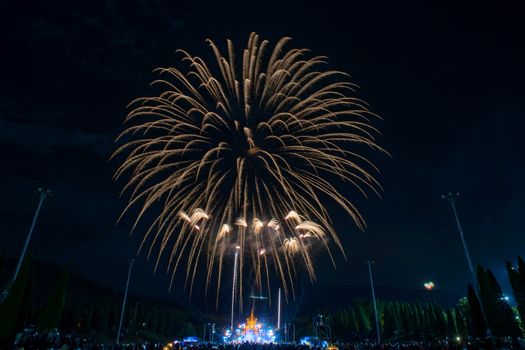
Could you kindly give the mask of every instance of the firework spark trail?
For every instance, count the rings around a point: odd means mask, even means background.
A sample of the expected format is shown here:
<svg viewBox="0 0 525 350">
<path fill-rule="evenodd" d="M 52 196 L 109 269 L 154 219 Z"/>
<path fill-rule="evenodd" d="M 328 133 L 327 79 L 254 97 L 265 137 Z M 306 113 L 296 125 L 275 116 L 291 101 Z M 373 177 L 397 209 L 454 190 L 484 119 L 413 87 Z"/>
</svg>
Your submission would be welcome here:
<svg viewBox="0 0 525 350">
<path fill-rule="evenodd" d="M 271 51 L 269 42 L 252 33 L 242 54 L 236 58 L 233 43 L 228 39 L 226 56 L 212 40 L 207 40 L 215 58 L 211 65 L 201 58 L 179 50 L 188 66 L 187 70 L 172 68 L 157 68 L 159 78 L 152 83 L 162 88 L 158 96 L 139 98 L 131 103 L 132 108 L 126 119 L 127 129 L 117 138 L 123 143 L 113 154 L 125 156 L 114 177 L 130 176 L 123 190 L 131 195 L 123 215 L 133 207 L 140 207 L 133 228 L 141 221 L 146 211 L 161 203 L 162 208 L 144 235 L 141 246 L 150 245 L 148 256 L 158 247 L 157 265 L 165 251 L 169 254 L 168 270 L 174 275 L 180 264 L 186 264 L 186 281 L 191 291 L 200 260 L 206 259 L 207 274 L 206 289 L 216 274 L 218 295 L 225 256 L 232 254 L 232 247 L 239 246 L 239 267 L 241 296 L 244 265 L 248 263 L 254 273 L 256 285 L 261 288 L 265 277 L 268 286 L 269 264 L 273 265 L 286 294 L 293 283 L 296 262 L 301 261 L 313 282 L 316 276 L 310 252 L 311 246 L 305 239 L 312 236 L 322 243 L 332 257 L 329 241 L 344 251 L 323 202 L 330 199 L 347 212 L 358 227 L 363 229 L 364 221 L 352 202 L 340 193 L 334 181 L 351 184 L 365 195 L 367 189 L 376 192 L 381 188 L 371 173 L 378 171 L 363 155 L 364 146 L 376 151 L 385 152 L 373 139 L 378 133 L 369 119 L 376 117 L 361 100 L 351 96 L 356 87 L 343 72 L 322 69 L 328 58 L 321 56 L 307 57 L 309 51 L 305 49 L 284 49 L 291 38 L 281 38 Z"/>
</svg>

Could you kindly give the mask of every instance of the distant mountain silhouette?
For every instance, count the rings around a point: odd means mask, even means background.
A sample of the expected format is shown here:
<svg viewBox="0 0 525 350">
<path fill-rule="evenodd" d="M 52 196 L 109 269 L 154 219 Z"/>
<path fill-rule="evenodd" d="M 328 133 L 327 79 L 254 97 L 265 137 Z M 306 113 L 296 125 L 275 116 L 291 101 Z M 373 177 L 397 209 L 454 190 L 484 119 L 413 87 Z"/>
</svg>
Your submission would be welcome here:
<svg viewBox="0 0 525 350">
<path fill-rule="evenodd" d="M 350 304 L 354 299 L 371 299 L 370 286 L 365 284 L 351 285 L 323 285 L 317 284 L 302 290 L 296 294 L 296 298 L 288 303 L 283 303 L 283 312 L 291 319 L 312 314 L 317 312 L 336 311 Z M 219 302 L 219 311 L 215 307 L 215 298 L 198 295 L 192 298 L 191 302 L 174 297 L 167 299 L 158 299 L 130 293 L 128 301 L 130 306 L 135 302 L 144 302 L 160 308 L 172 308 L 191 313 L 204 322 L 204 318 L 212 317 L 218 321 L 225 322 L 229 313 L 229 299 Z M 375 290 L 377 299 L 386 301 L 435 302 L 444 306 L 454 306 L 462 296 L 452 292 L 438 289 L 432 290 L 404 288 L 389 286 L 376 286 Z M 122 299 L 122 292 L 99 284 L 75 273 L 70 274 L 67 298 L 69 302 L 78 303 L 88 303 L 92 300 L 101 298 L 108 299 L 120 306 Z M 32 289 L 31 294 L 33 301 L 39 304 L 43 304 L 50 293 L 60 274 L 61 268 L 53 264 L 34 260 L 32 264 Z M 260 316 L 272 318 L 276 312 L 276 304 L 268 305 L 263 302 L 258 302 L 256 308 Z M 3 286 L 13 269 L 15 263 L 14 259 L 7 258 L 0 274 L 0 286 Z M 243 314 L 250 309 L 251 300 L 246 298 Z"/>
<path fill-rule="evenodd" d="M 100 285 L 100 284 L 74 272 L 70 272 L 69 279 L 67 297 L 68 302 L 78 303 L 77 302 L 87 303 L 95 299 L 109 299 L 113 302 L 119 305 L 122 301 L 123 291 L 118 291 L 110 287 Z M 31 273 L 32 277 L 31 290 L 31 298 L 38 303 L 43 304 L 53 288 L 60 275 L 62 268 L 53 264 L 36 260 L 32 260 Z M 129 305 L 135 302 L 144 302 L 161 307 L 167 307 L 200 314 L 204 312 L 204 304 L 197 300 L 191 303 L 176 298 L 162 299 L 142 296 L 130 292 L 128 296 L 128 301 Z M 15 265 L 15 260 L 11 258 L 6 258 L 0 272 L 0 287 L 3 287 L 10 277 Z"/>
</svg>

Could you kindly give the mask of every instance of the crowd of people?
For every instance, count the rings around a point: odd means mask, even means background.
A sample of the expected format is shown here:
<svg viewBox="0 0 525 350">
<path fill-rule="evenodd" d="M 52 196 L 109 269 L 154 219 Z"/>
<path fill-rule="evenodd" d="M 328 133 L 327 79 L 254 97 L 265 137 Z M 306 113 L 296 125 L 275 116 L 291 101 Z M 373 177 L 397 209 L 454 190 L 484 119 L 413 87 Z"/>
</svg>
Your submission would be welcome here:
<svg viewBox="0 0 525 350">
<path fill-rule="evenodd" d="M 285 344 L 280 343 L 266 344 L 249 343 L 233 344 L 201 343 L 186 343 L 176 342 L 166 343 L 145 342 L 114 344 L 104 344 L 70 334 L 60 333 L 57 329 L 41 332 L 37 332 L 33 327 L 29 327 L 17 334 L 9 350 L 120 350 L 321 350 L 320 347 L 302 345 L 293 343 Z M 514 349 L 525 348 L 511 339 L 492 342 L 473 343 L 465 341 L 444 340 L 437 341 L 421 341 L 391 342 L 378 344 L 373 342 L 345 343 L 335 343 L 329 346 L 327 350 L 426 350 L 479 349 Z"/>
</svg>

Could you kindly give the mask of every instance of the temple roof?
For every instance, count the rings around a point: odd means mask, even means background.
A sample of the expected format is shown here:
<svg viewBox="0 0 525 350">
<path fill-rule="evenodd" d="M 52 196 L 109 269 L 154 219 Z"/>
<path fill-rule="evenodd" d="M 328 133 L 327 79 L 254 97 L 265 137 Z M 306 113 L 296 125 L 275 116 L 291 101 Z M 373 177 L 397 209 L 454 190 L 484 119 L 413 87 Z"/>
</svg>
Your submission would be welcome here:
<svg viewBox="0 0 525 350">
<path fill-rule="evenodd" d="M 245 330 L 250 330 L 257 331 L 257 327 L 256 326 L 257 322 L 257 318 L 254 315 L 253 307 L 250 314 L 251 315 L 247 318 L 246 323 Z"/>
</svg>

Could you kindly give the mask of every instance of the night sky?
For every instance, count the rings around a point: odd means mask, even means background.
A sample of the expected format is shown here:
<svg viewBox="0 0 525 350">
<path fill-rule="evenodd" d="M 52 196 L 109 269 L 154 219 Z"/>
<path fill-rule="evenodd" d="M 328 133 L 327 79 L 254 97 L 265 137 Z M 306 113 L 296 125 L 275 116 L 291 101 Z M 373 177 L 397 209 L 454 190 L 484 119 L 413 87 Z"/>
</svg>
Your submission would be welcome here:
<svg viewBox="0 0 525 350">
<path fill-rule="evenodd" d="M 320 285 L 367 283 L 367 272 L 361 261 L 373 258 L 376 284 L 420 289 L 424 281 L 433 280 L 441 289 L 463 294 L 469 274 L 450 206 L 439 197 L 448 190 L 462 193 L 457 205 L 473 260 L 491 268 L 506 287 L 505 262 L 525 253 L 524 217 L 525 211 L 525 17 L 517 2 L 502 1 L 459 7 L 459 1 L 451 2 L 367 2 L 318 2 L 316 6 L 250 1 L 234 6 L 222 2 L 179 5 L 180 1 L 100 0 L 45 1 L 31 3 L 13 1 L 0 5 L 1 20 L 0 131 L 0 250 L 14 257 L 20 251 L 37 203 L 36 187 L 46 186 L 55 194 L 45 203 L 31 243 L 34 258 L 65 266 L 104 285 L 121 288 L 125 279 L 127 259 L 135 255 L 141 232 L 129 238 L 129 218 L 116 226 L 116 221 L 127 200 L 118 196 L 122 184 L 111 179 L 117 163 L 108 161 L 125 115 L 128 101 L 153 92 L 147 86 L 154 77 L 150 71 L 159 66 L 179 66 L 176 48 L 183 48 L 196 55 L 211 57 L 204 40 L 209 37 L 222 44 L 229 38 L 242 48 L 252 30 L 273 42 L 284 35 L 293 37 L 290 47 L 308 47 L 315 54 L 330 56 L 330 67 L 348 72 L 361 88 L 357 93 L 385 120 L 375 125 L 384 133 L 379 141 L 393 157 L 374 155 L 373 160 L 381 170 L 382 197 L 354 198 L 369 227 L 362 233 L 337 209 L 332 215 L 349 257 L 346 262 L 339 253 L 335 271 L 326 256 L 319 256 Z M 140 254 L 132 285 L 133 292 L 165 297 L 169 282 L 163 271 L 153 274 L 153 264 Z"/>
</svg>

